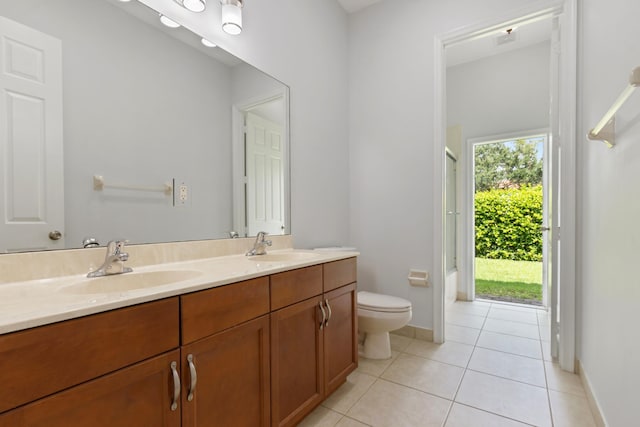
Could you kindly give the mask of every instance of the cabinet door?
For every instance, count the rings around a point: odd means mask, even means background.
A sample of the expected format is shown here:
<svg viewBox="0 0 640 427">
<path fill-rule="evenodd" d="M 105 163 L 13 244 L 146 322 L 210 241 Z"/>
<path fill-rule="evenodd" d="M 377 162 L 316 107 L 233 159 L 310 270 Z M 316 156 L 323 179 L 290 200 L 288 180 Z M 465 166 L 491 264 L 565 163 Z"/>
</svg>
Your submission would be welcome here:
<svg viewBox="0 0 640 427">
<path fill-rule="evenodd" d="M 323 400 L 323 382 L 322 350 L 323 352 L 322 332 L 320 326 L 322 318 L 319 305 L 322 300 L 319 296 L 298 303 L 271 313 L 271 329 L 272 339 L 271 343 L 272 375 L 271 388 L 272 392 L 272 426 L 294 426 L 309 412 Z"/>
<path fill-rule="evenodd" d="M 182 347 L 183 395 L 182 393 L 183 426 L 188 427 L 196 426 L 203 427 L 216 426 L 251 427 L 268 426 L 270 421 L 270 396 L 269 383 L 270 379 L 269 358 L 269 316 L 267 315 L 232 328 Z M 191 399 L 189 395 L 193 382 L 192 370 L 195 371 L 197 381 Z"/>
<path fill-rule="evenodd" d="M 358 357 L 357 338 L 356 284 L 354 283 L 324 294 L 325 303 L 328 307 L 327 311 L 330 315 L 324 331 L 324 362 L 325 384 L 325 395 L 330 394 L 344 382 L 347 376 L 357 368 Z"/>
<path fill-rule="evenodd" d="M 176 376 L 180 352 L 176 350 L 72 388 L 0 415 L 0 427 L 69 427 L 80 426 L 103 427 L 126 426 L 174 427 L 180 426 L 180 406 L 171 409 L 174 392 L 174 385 L 171 363 L 176 361 Z"/>
</svg>

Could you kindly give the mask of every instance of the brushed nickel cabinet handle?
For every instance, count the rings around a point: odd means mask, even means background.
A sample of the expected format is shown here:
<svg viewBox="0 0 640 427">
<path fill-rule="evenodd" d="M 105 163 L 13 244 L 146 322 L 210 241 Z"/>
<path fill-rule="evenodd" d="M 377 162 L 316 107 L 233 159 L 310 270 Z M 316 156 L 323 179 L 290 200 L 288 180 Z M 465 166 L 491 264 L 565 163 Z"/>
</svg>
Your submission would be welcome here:
<svg viewBox="0 0 640 427">
<path fill-rule="evenodd" d="M 178 401 L 180 396 L 180 392 L 181 388 L 179 375 L 177 371 L 177 361 L 172 361 L 170 366 L 171 368 L 173 379 L 173 387 L 174 385 L 173 394 L 173 399 L 171 405 L 171 411 L 175 411 L 178 406 Z"/>
<path fill-rule="evenodd" d="M 320 322 L 320 329 L 321 331 L 324 327 L 326 320 L 327 322 L 327 317 L 326 312 L 323 305 L 322 301 L 319 302 L 319 307 L 322 313 L 322 319 Z"/>
<path fill-rule="evenodd" d="M 328 327 L 329 321 L 331 319 L 332 315 L 332 311 L 328 300 L 325 300 L 325 304 L 327 308 L 328 314 L 327 318 L 325 321 L 324 328 Z"/>
<path fill-rule="evenodd" d="M 189 365 L 190 375 L 190 383 L 187 398 L 188 401 L 192 401 L 194 397 L 194 393 L 196 388 L 197 382 L 197 374 L 195 365 L 193 361 L 193 356 L 194 355 L 190 354 L 186 357 Z"/>
</svg>

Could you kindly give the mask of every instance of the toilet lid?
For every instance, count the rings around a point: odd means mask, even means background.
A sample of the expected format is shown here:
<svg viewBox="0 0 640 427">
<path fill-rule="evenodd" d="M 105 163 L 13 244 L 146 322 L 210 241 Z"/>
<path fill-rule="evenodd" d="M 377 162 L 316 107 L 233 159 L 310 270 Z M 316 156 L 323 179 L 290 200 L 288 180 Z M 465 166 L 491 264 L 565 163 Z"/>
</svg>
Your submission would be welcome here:
<svg viewBox="0 0 640 427">
<path fill-rule="evenodd" d="M 360 308 L 383 312 L 404 312 L 411 309 L 411 302 L 402 298 L 393 296 L 374 293 L 364 291 L 360 291 L 357 296 L 358 300 L 358 305 Z"/>
</svg>

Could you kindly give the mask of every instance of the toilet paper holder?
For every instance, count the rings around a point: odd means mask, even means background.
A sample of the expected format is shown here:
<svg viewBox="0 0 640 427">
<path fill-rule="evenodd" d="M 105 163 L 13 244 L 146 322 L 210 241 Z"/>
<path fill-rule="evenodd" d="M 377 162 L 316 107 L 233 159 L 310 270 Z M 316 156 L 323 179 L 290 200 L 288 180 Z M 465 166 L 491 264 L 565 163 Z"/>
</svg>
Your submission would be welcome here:
<svg viewBox="0 0 640 427">
<path fill-rule="evenodd" d="M 411 286 L 415 286 L 428 287 L 428 276 L 429 276 L 427 271 L 411 269 L 408 276 L 408 280 Z"/>
</svg>

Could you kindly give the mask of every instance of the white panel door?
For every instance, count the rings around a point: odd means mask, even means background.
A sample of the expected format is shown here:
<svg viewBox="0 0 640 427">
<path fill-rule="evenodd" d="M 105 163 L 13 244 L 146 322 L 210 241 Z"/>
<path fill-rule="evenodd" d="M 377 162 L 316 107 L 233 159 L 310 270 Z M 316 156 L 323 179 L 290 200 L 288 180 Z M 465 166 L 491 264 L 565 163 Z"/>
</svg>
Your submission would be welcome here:
<svg viewBox="0 0 640 427">
<path fill-rule="evenodd" d="M 254 236 L 260 231 L 265 231 L 271 234 L 284 234 L 284 172 L 283 167 L 284 151 L 281 126 L 248 112 L 246 118 L 246 177 L 247 185 L 246 192 L 247 230 L 248 236 Z"/>
<path fill-rule="evenodd" d="M 61 42 L 52 37 L 0 16 L 0 224 L 0 252 L 64 248 L 64 199 L 62 117 L 62 71 Z"/>
</svg>

